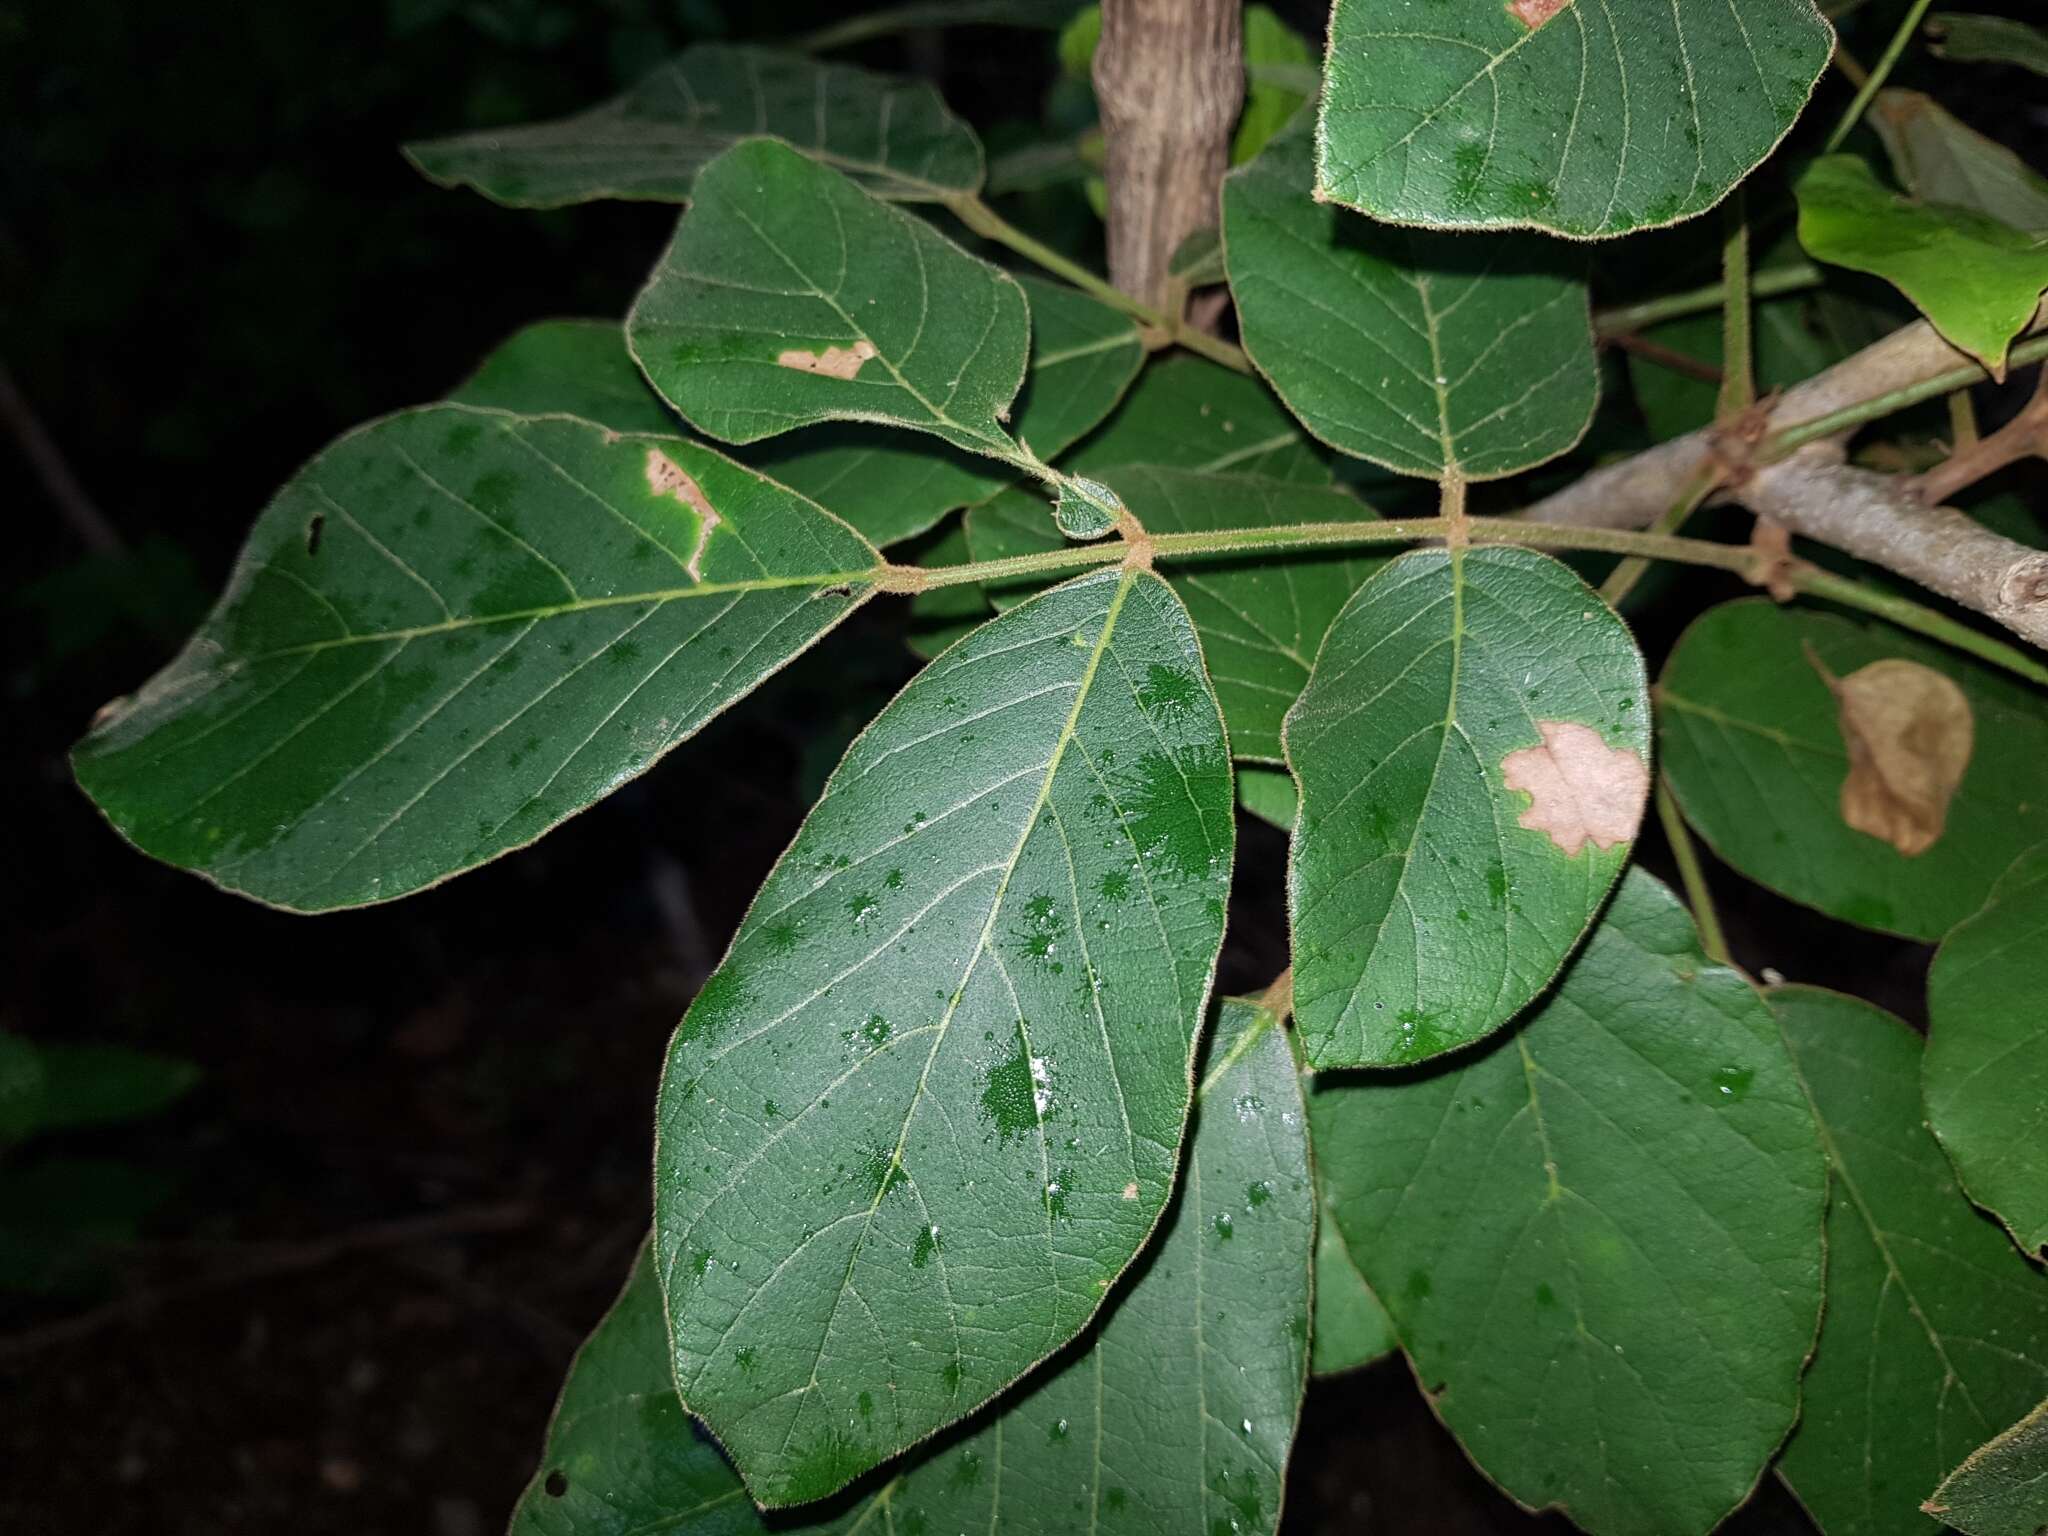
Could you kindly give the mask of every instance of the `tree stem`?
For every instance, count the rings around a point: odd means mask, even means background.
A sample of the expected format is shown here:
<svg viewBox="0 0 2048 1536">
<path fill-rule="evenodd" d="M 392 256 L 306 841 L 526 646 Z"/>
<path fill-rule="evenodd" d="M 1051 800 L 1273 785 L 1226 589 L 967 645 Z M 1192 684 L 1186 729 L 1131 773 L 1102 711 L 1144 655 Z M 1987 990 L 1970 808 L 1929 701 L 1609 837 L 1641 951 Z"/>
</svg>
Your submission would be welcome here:
<svg viewBox="0 0 2048 1536">
<path fill-rule="evenodd" d="M 1802 446 L 1982 381 L 1989 375 L 1983 365 L 1972 362 L 1871 397 L 1817 417 L 1795 423 L 1772 433 L 1759 448 L 1758 459 L 1766 461 L 1783 457 Z M 2048 334 L 2012 346 L 2007 357 L 2007 371 L 2048 358 Z"/>
</svg>

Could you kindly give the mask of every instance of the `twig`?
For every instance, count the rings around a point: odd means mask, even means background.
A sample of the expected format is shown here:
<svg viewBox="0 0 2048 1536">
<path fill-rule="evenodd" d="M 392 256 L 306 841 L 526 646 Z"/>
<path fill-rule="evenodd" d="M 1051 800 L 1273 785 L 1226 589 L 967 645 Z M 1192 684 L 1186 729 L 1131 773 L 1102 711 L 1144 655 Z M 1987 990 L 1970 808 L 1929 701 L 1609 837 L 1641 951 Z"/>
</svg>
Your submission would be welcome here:
<svg viewBox="0 0 2048 1536">
<path fill-rule="evenodd" d="M 1720 474 L 1718 465 L 1711 465 L 1694 477 L 1681 494 L 1648 531 L 1659 534 L 1674 534 L 1719 484 Z M 1600 596 L 1611 606 L 1618 607 L 1649 567 L 1649 557 L 1631 554 L 1620 561 L 1599 588 Z"/>
<path fill-rule="evenodd" d="M 1608 344 L 1672 371 L 1718 386 L 1723 383 L 1723 371 L 1711 363 L 1630 332 L 1622 331 L 1604 335 L 1601 339 Z"/>
<path fill-rule="evenodd" d="M 0 362 L 0 412 L 53 502 L 88 550 L 97 555 L 121 554 L 125 547 L 118 533 L 86 492 L 58 446 L 19 389 L 5 364 Z"/>
<path fill-rule="evenodd" d="M 1839 148 L 1893 68 L 1917 29 L 1932 0 L 1915 0 L 1876 65 L 1861 82 L 1854 98 L 1826 142 L 1823 152 L 1831 154 Z"/>
<path fill-rule="evenodd" d="M 1749 409 L 1755 402 L 1749 250 L 1750 246 L 1745 191 L 1739 186 L 1724 204 L 1723 284 L 1724 288 L 1722 373 L 1716 411 L 1717 421 L 1723 423 Z"/>
<path fill-rule="evenodd" d="M 1673 854 L 1699 934 L 1702 948 L 1709 958 L 1723 965 L 1733 964 L 1715 904 L 1693 841 L 1669 787 L 1668 779 L 1660 773 L 1654 797 L 1657 812 Z"/>
<path fill-rule="evenodd" d="M 1719 282 L 1595 313 L 1595 332 L 1604 340 L 1666 321 L 1723 307 L 1724 284 Z M 1811 263 L 1797 262 L 1754 274 L 1751 284 L 1752 299 L 1762 299 L 1817 286 L 1824 280 L 1821 270 Z"/>
<path fill-rule="evenodd" d="M 208 1275 L 136 1293 L 58 1322 L 0 1337 L 0 1359 L 14 1358 L 90 1335 L 103 1327 L 153 1311 L 167 1303 L 322 1266 L 347 1255 L 402 1246 L 451 1236 L 511 1230 L 530 1223 L 533 1213 L 529 1206 L 515 1203 L 466 1207 L 428 1215 L 383 1221 L 302 1243 L 256 1244 L 254 1256 Z"/>
<path fill-rule="evenodd" d="M 2043 367 L 2030 400 L 2014 418 L 1992 434 L 1965 444 L 1958 433 L 1957 450 L 1943 463 L 1914 478 L 1909 484 L 1918 498 L 1929 505 L 1944 502 L 1959 491 L 2014 462 L 2029 457 L 2048 455 L 2048 367 Z"/>
</svg>

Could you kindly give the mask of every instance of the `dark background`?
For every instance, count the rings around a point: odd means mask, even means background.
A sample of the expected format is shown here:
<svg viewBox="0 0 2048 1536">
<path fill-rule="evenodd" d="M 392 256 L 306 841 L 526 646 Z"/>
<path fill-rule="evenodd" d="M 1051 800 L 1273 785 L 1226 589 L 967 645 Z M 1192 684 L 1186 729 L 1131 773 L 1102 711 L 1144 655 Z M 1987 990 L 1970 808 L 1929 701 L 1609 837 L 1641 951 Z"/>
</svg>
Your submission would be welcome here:
<svg viewBox="0 0 2048 1536">
<path fill-rule="evenodd" d="M 674 209 L 622 203 L 526 214 L 426 185 L 395 152 L 405 138 L 556 114 L 604 96 L 689 39 L 801 32 L 839 7 L 699 0 L 296 0 L 284 5 L 0 2 L 0 363 L 123 546 L 92 556 L 9 433 L 0 434 L 0 506 L 6 507 L 0 788 L 12 852 L 0 896 L 0 1027 L 42 1041 L 113 1041 L 191 1059 L 204 1079 L 166 1116 L 0 1157 L 0 1218 L 67 1232 L 80 1210 L 22 1196 L 23 1181 L 86 1162 L 121 1175 L 104 1226 L 124 1240 L 84 1250 L 60 1286 L 0 1295 L 0 1528 L 12 1533 L 496 1531 L 529 1474 L 568 1355 L 614 1292 L 646 1223 L 651 1098 L 666 1037 L 846 740 L 911 672 L 900 605 L 879 605 L 647 776 L 519 855 L 393 906 L 315 919 L 273 914 L 132 853 L 72 787 L 63 754 L 99 706 L 158 667 L 205 608 L 254 513 L 299 463 L 351 424 L 441 394 L 511 330 L 543 315 L 621 315 L 673 224 Z M 1514 1530 L 1530 1525 L 1472 1471 L 1395 1361 L 1312 1389 L 1289 1496 L 1289 1530 Z M 1715 871 L 1740 959 L 1917 1011 L 1926 953 L 1824 923 Z M 1033 131 L 1055 74 L 1050 34 L 967 30 L 866 45 L 851 58 L 931 74 L 997 146 Z M 1283 839 L 1248 822 L 1222 985 L 1260 986 L 1284 964 Z M 1007 211 L 1091 260 L 1100 236 L 1072 187 Z M 2025 84 L 1999 75 L 1965 107 L 1982 128 L 2023 144 Z M 1733 590 L 1706 575 L 1642 626 L 1653 663 L 1686 613 Z M 1859 51 L 1868 60 L 1901 7 L 1871 5 Z M 1797 1528 L 1782 1495 L 1769 1495 L 1747 1529 Z M 1323 6 L 1279 7 L 1318 40 Z M 1846 93 L 1829 78 L 1816 117 L 1830 122 Z M 1631 434 L 1623 404 L 1606 441 Z"/>
</svg>

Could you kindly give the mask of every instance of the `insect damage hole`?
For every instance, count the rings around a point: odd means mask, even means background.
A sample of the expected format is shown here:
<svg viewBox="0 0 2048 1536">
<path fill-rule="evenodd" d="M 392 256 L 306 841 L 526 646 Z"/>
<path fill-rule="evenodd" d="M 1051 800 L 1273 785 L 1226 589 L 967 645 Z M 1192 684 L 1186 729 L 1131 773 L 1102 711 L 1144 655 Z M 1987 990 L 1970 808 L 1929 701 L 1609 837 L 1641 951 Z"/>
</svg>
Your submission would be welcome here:
<svg viewBox="0 0 2048 1536">
<path fill-rule="evenodd" d="M 697 482 L 672 459 L 660 450 L 649 449 L 644 470 L 650 491 L 657 497 L 672 495 L 696 513 L 698 518 L 696 539 L 690 555 L 683 565 L 693 581 L 702 581 L 702 561 L 713 529 L 723 523 L 723 519 L 713 507 Z"/>
<path fill-rule="evenodd" d="M 1508 0 L 1505 9 L 1513 18 L 1532 32 L 1552 19 L 1569 4 L 1572 0 Z"/>
<path fill-rule="evenodd" d="M 1500 765 L 1506 789 L 1528 793 L 1531 802 L 1518 819 L 1518 826 L 1546 834 L 1567 857 L 1575 857 L 1589 841 L 1604 851 L 1632 840 L 1639 826 L 1649 797 L 1649 770 L 1645 758 L 1628 747 L 1610 747 L 1598 731 L 1573 721 L 1537 721 L 1543 744 L 1508 753 Z"/>
<path fill-rule="evenodd" d="M 872 342 L 863 337 L 848 347 L 830 346 L 816 352 L 795 348 L 786 349 L 779 353 L 776 362 L 782 367 L 818 374 L 845 381 L 856 378 L 865 362 L 879 355 Z"/>
</svg>

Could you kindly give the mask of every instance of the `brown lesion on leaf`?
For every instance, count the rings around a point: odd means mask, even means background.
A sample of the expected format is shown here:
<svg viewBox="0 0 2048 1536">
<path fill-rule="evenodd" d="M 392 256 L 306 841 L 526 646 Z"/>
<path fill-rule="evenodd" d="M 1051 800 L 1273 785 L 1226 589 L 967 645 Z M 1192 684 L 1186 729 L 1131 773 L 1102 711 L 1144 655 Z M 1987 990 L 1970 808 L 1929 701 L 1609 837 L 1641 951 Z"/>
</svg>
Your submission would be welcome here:
<svg viewBox="0 0 2048 1536">
<path fill-rule="evenodd" d="M 1917 662 L 1894 658 L 1871 663 L 1839 679 L 1832 675 L 1809 645 L 1806 657 L 1834 694 L 1849 767 L 1840 792 L 1840 814 L 1848 827 L 1887 842 L 1905 857 L 1917 856 L 1932 846 L 1944 832 L 1947 809 L 1968 767 L 1974 745 L 1974 717 L 1967 697 L 1952 679 Z"/>
<path fill-rule="evenodd" d="M 673 496 L 697 514 L 697 535 L 691 553 L 683 565 L 693 581 L 703 581 L 702 562 L 713 529 L 725 521 L 711 504 L 698 483 L 670 457 L 658 449 L 648 449 L 644 472 L 650 491 L 657 497 Z"/>
<path fill-rule="evenodd" d="M 1505 9 L 1513 18 L 1532 31 L 1540 27 L 1552 19 L 1569 4 L 1572 0 L 1508 0 Z"/>
<path fill-rule="evenodd" d="M 816 352 L 797 348 L 784 349 L 775 360 L 782 367 L 818 374 L 841 380 L 851 380 L 857 377 L 864 363 L 878 355 L 877 348 L 864 336 L 848 347 L 830 346 Z"/>
<path fill-rule="evenodd" d="M 1649 767 L 1643 756 L 1630 748 L 1610 746 L 1597 730 L 1576 722 L 1548 720 L 1536 722 L 1543 744 L 1508 753 L 1500 764 L 1506 788 L 1528 794 L 1531 802 L 1518 819 L 1518 826 L 1543 833 L 1568 857 L 1576 857 L 1589 841 L 1603 851 L 1631 841 L 1642 820 L 1649 793 Z"/>
</svg>

